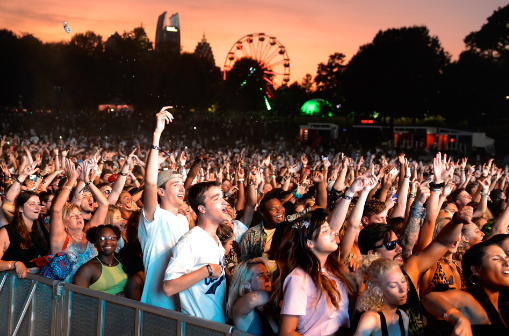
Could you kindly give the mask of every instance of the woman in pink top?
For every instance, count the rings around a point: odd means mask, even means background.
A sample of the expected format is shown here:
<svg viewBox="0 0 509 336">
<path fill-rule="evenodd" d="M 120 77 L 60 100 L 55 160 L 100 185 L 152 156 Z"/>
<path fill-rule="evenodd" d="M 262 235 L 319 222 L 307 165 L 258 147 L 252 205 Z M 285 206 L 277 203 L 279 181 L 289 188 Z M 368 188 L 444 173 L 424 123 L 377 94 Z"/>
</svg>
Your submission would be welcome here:
<svg viewBox="0 0 509 336">
<path fill-rule="evenodd" d="M 279 332 L 279 336 L 294 335 L 304 335 L 309 336 L 330 335 L 336 332 L 340 327 L 349 327 L 349 303 L 355 300 L 349 300 L 348 295 L 352 295 L 356 290 L 354 281 L 344 265 L 330 254 L 338 249 L 336 239 L 337 233 L 331 229 L 327 220 L 328 214 L 326 210 L 318 209 L 295 222 L 291 227 L 287 229 L 276 257 L 278 268 L 278 276 L 274 283 L 274 291 L 270 301 L 276 307 L 282 299 Z"/>
</svg>

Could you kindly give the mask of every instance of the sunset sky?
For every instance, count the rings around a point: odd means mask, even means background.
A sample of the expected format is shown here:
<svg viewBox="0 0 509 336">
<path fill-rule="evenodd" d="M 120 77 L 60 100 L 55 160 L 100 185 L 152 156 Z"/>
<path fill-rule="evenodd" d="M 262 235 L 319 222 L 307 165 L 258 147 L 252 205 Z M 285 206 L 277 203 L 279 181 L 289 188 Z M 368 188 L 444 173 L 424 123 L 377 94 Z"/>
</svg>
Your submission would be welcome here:
<svg viewBox="0 0 509 336">
<path fill-rule="evenodd" d="M 497 8 L 507 5 L 508 1 L 494 0 L 318 0 L 311 1 L 291 0 L 164 0 L 96 0 L 74 1 L 39 0 L 17 0 L 13 1 L 0 1 L 0 28 L 7 28 L 17 33 L 28 32 L 45 42 L 69 41 L 73 34 L 90 30 L 103 36 L 104 41 L 112 31 L 129 31 L 143 23 L 150 40 L 154 41 L 157 18 L 162 12 L 179 13 L 181 28 L 181 41 L 184 51 L 192 52 L 205 31 L 207 40 L 211 45 L 217 65 L 222 68 L 227 53 L 236 40 L 247 34 L 263 32 L 268 35 L 277 37 L 280 42 L 286 46 L 291 63 L 291 82 L 302 79 L 306 73 L 315 74 L 318 62 L 326 62 L 329 55 L 335 52 L 343 52 L 348 59 L 355 54 L 360 46 L 370 42 L 379 30 L 416 25 L 427 25 L 432 35 L 438 36 L 444 48 L 456 59 L 464 47 L 463 39 L 467 34 L 480 28 Z M 62 26 L 62 21 L 67 21 L 71 32 L 67 35 Z"/>
</svg>

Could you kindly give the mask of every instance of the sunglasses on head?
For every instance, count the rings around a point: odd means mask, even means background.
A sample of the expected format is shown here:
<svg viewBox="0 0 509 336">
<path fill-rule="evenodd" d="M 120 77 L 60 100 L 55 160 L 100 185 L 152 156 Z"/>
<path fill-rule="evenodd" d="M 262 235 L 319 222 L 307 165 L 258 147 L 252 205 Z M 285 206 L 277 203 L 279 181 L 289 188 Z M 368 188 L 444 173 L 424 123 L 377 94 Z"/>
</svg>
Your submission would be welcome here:
<svg viewBox="0 0 509 336">
<path fill-rule="evenodd" d="M 390 241 L 375 247 L 374 249 L 385 247 L 388 251 L 394 250 L 397 247 L 395 246 L 400 244 L 400 240 L 398 239 L 399 240 Z"/>
<path fill-rule="evenodd" d="M 102 242 L 107 241 L 105 240 L 116 241 L 117 239 L 117 237 L 115 236 L 108 236 L 110 237 L 100 236 L 102 237 L 98 237 L 98 240 Z"/>
</svg>

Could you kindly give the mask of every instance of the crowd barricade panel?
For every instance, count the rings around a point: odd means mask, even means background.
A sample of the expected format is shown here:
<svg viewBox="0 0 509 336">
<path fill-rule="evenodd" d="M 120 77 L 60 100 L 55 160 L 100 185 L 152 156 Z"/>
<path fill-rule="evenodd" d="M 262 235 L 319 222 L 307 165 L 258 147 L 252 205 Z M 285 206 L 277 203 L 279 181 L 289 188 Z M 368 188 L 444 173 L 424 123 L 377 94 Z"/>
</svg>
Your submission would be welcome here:
<svg viewBox="0 0 509 336">
<path fill-rule="evenodd" d="M 116 296 L 31 274 L 27 274 L 25 279 L 18 278 L 14 271 L 0 272 L 0 336 L 109 336 L 155 336 L 159 335 L 172 336 L 249 336 L 252 334 L 236 330 L 233 326 L 210 321 Z"/>
</svg>

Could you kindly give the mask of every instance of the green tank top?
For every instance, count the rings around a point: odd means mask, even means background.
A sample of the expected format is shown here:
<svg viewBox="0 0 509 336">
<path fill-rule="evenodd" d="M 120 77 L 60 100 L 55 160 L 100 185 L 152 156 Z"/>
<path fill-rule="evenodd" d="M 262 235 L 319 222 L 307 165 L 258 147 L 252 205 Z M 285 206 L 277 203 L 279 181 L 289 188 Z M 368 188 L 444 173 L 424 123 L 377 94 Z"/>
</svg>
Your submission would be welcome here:
<svg viewBox="0 0 509 336">
<path fill-rule="evenodd" d="M 124 271 L 120 262 L 115 258 L 119 264 L 113 267 L 109 267 L 103 264 L 97 256 L 96 259 L 102 264 L 102 273 L 100 278 L 94 283 L 89 286 L 90 289 L 92 289 L 114 295 L 124 291 L 125 286 L 128 280 L 127 274 Z"/>
</svg>

